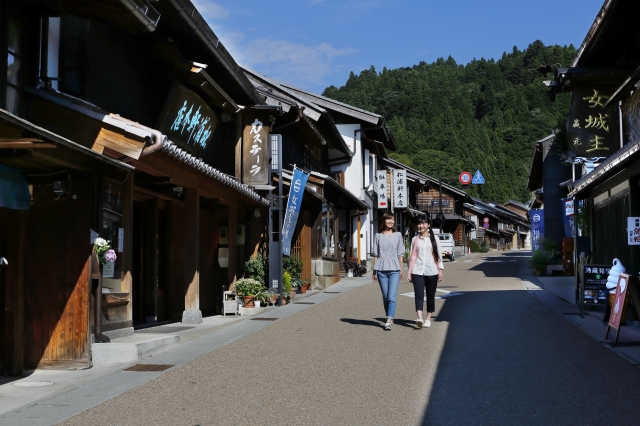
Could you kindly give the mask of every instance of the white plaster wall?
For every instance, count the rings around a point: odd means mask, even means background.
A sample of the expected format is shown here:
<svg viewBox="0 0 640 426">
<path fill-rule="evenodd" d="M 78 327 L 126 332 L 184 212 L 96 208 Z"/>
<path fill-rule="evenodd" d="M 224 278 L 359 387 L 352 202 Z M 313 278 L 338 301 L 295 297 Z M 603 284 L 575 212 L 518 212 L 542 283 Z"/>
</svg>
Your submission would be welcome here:
<svg viewBox="0 0 640 426">
<path fill-rule="evenodd" d="M 351 162 L 332 167 L 331 171 L 343 171 L 345 178 L 345 188 L 357 197 L 362 198 L 363 178 L 363 163 L 360 138 L 361 138 L 361 132 L 356 133 L 356 139 L 354 142 L 354 131 L 360 128 L 360 124 L 349 124 L 347 125 L 336 125 L 339 131 L 348 147 L 353 151 L 355 148 L 355 155 L 351 158 Z"/>
</svg>

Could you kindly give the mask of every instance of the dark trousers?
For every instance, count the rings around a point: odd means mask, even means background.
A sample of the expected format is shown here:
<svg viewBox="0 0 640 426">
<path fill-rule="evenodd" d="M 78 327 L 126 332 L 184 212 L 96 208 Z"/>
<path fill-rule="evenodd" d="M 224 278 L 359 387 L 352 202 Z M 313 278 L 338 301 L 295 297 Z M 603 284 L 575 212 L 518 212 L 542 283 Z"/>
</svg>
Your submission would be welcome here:
<svg viewBox="0 0 640 426">
<path fill-rule="evenodd" d="M 427 312 L 435 312 L 435 295 L 438 279 L 438 275 L 429 276 L 425 276 L 412 274 L 412 279 L 415 295 L 415 301 L 416 311 L 423 311 L 425 288 L 426 286 L 427 302 Z"/>
</svg>

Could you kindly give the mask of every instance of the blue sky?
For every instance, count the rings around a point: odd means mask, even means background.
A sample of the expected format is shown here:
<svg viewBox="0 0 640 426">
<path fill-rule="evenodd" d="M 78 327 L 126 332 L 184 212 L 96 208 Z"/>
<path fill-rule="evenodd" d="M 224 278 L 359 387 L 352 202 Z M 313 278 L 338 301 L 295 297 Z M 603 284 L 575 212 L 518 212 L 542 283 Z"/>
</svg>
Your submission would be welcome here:
<svg viewBox="0 0 640 426">
<path fill-rule="evenodd" d="M 539 38 L 546 44 L 574 45 L 579 48 L 604 0 L 450 0 L 446 1 L 420 0 L 369 1 L 357 0 L 243 0 L 192 0 L 214 31 L 237 61 L 263 74 L 319 94 L 329 85 L 342 86 L 346 81 L 351 70 L 357 73 L 374 65 L 379 72 L 385 66 L 390 69 L 415 65 L 421 61 L 432 62 L 438 58 L 451 56 L 459 63 L 466 63 L 475 58 L 500 58 L 504 51 L 511 51 L 514 45 L 521 49 Z"/>
</svg>

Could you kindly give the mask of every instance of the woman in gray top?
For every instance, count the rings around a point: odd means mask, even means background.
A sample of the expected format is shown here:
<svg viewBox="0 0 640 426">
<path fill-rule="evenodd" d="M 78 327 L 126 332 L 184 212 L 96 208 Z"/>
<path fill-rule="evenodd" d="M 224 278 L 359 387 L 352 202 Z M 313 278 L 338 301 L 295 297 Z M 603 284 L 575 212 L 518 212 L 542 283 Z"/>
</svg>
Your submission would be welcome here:
<svg viewBox="0 0 640 426">
<path fill-rule="evenodd" d="M 374 239 L 372 255 L 374 259 L 373 280 L 379 283 L 382 293 L 385 312 L 387 319 L 384 328 L 391 331 L 396 308 L 396 299 L 399 285 L 399 281 L 402 277 L 403 260 L 405 249 L 400 232 L 394 232 L 395 222 L 394 216 L 390 212 L 385 212 L 379 220 L 379 233 L 375 235 Z"/>
</svg>

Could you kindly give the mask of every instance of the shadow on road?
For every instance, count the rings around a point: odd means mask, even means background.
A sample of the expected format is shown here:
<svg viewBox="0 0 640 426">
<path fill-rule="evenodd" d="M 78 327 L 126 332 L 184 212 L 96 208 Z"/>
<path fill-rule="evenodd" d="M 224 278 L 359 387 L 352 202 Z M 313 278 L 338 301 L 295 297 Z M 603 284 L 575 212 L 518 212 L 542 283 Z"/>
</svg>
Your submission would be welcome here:
<svg viewBox="0 0 640 426">
<path fill-rule="evenodd" d="M 446 339 L 437 366 L 437 370 L 423 416 L 424 425 L 573 424 L 635 424 L 640 416 L 640 405 L 630 403 L 626 396 L 640 393 L 640 372 L 618 356 L 587 336 L 525 291 L 508 290 L 470 292 L 446 302 L 441 309 L 434 327 L 438 328 L 440 322 L 448 322 Z M 487 266 L 481 266 L 482 270 L 493 271 Z"/>
</svg>

